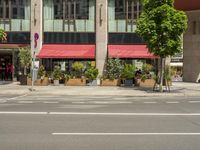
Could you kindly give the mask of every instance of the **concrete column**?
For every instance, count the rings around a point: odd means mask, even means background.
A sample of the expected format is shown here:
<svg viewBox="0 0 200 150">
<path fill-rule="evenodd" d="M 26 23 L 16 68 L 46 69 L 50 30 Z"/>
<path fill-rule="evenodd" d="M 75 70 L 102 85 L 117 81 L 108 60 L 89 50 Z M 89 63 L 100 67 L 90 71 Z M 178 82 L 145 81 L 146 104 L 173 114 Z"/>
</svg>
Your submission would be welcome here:
<svg viewBox="0 0 200 150">
<path fill-rule="evenodd" d="M 104 68 L 107 56 L 107 52 L 108 34 L 108 22 L 107 15 L 108 9 L 107 4 L 107 0 L 96 0 L 96 67 L 97 67 L 99 71 L 99 75 L 102 75 L 103 73 Z"/>
<path fill-rule="evenodd" d="M 183 44 L 184 42 L 183 48 L 184 46 L 183 55 L 183 81 L 188 82 L 199 82 L 200 80 L 200 32 L 199 28 L 200 22 L 200 10 L 195 10 L 197 11 L 192 11 L 186 12 L 186 13 L 188 17 L 188 28 L 185 34 L 184 35 Z M 196 21 L 196 26 L 194 26 L 194 24 Z M 196 31 L 194 34 L 194 30 Z"/>
<path fill-rule="evenodd" d="M 43 6 L 43 0 L 31 0 L 31 50 L 33 51 L 35 50 L 36 54 L 39 52 L 42 46 L 43 36 L 43 12 L 42 14 Z M 39 39 L 37 41 L 37 45 L 35 49 L 35 44 L 34 34 L 37 33 L 39 35 Z"/>
</svg>

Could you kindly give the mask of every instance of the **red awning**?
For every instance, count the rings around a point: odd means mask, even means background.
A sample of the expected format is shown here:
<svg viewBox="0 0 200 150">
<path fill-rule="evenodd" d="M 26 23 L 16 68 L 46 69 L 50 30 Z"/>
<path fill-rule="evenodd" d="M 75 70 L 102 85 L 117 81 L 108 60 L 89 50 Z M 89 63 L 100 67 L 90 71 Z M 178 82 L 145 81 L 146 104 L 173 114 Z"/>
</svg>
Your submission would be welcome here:
<svg viewBox="0 0 200 150">
<path fill-rule="evenodd" d="M 157 57 L 150 53 L 149 52 L 147 47 L 145 46 L 147 45 L 109 45 L 108 48 L 108 56 L 111 58 L 150 58 L 152 59 L 157 58 Z"/>
<path fill-rule="evenodd" d="M 43 45 L 41 50 L 37 56 L 39 58 L 67 58 L 88 59 L 94 59 L 95 57 L 95 45 L 71 45 L 53 44 L 47 44 Z"/>
</svg>

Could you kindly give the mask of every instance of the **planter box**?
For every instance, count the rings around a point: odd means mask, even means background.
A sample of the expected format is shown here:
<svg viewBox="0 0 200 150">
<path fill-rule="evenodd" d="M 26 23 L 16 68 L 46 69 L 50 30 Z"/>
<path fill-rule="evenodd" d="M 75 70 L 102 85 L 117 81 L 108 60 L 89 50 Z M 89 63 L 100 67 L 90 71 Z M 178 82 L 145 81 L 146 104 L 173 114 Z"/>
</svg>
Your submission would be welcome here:
<svg viewBox="0 0 200 150">
<path fill-rule="evenodd" d="M 42 80 L 43 79 L 38 79 L 34 81 L 34 85 L 37 86 L 45 86 L 49 85 L 49 81 L 47 77 L 46 77 Z M 31 86 L 32 85 L 32 81 L 31 78 L 28 78 L 27 81 L 27 85 Z"/>
<path fill-rule="evenodd" d="M 111 80 L 107 79 L 103 79 L 105 80 L 101 80 L 101 86 L 119 86 L 120 84 L 120 80 L 118 79 Z"/>
<path fill-rule="evenodd" d="M 66 80 L 65 83 L 66 86 L 85 86 L 86 84 L 86 79 L 68 79 L 70 80 Z"/>
<path fill-rule="evenodd" d="M 59 80 L 53 80 L 55 86 L 59 86 Z"/>
<path fill-rule="evenodd" d="M 138 78 L 137 83 L 140 87 L 153 88 L 155 83 L 155 80 L 153 79 L 146 79 L 143 83 L 140 78 L 139 80 Z"/>
<path fill-rule="evenodd" d="M 95 80 L 89 81 L 88 79 L 87 84 L 89 86 L 97 86 L 97 80 Z"/>
<path fill-rule="evenodd" d="M 133 79 L 125 79 L 124 82 L 124 86 L 130 86 L 128 87 L 133 86 Z"/>
<path fill-rule="evenodd" d="M 19 77 L 20 85 L 27 85 L 27 76 L 25 75 L 20 75 Z"/>
</svg>

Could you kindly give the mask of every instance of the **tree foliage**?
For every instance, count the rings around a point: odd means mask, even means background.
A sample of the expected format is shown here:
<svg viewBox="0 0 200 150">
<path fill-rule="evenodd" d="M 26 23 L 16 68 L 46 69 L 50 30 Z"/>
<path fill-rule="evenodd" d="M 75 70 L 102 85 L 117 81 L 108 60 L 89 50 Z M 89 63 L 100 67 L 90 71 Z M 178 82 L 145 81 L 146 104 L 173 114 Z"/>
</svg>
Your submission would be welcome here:
<svg viewBox="0 0 200 150">
<path fill-rule="evenodd" d="M 148 47 L 150 52 L 154 53 L 157 56 L 163 57 L 172 56 L 177 53 L 181 52 L 182 42 L 182 35 L 186 29 L 187 27 L 187 17 L 183 11 L 179 11 L 173 8 L 173 0 L 144 0 L 144 9 L 140 17 L 137 22 L 137 26 L 136 33 L 137 33 L 143 38 L 146 43 Z"/>
<path fill-rule="evenodd" d="M 0 41 L 3 41 L 7 39 L 7 35 L 2 28 L 1 30 L 0 28 Z"/>
<path fill-rule="evenodd" d="M 24 68 L 24 75 L 28 74 L 27 73 L 27 69 L 31 66 L 32 55 L 31 57 L 31 51 L 30 47 L 27 47 L 23 48 L 19 48 L 19 56 L 18 54 L 21 66 Z"/>
<path fill-rule="evenodd" d="M 187 17 L 183 11 L 179 11 L 175 9 L 174 8 L 174 0 L 144 0 L 144 8 L 142 13 L 140 17 L 137 22 L 137 26 L 136 33 L 142 37 L 146 43 L 148 48 L 149 48 L 149 51 L 155 55 L 160 57 L 160 65 L 159 69 L 158 80 L 156 81 L 159 85 L 161 93 L 164 90 L 162 89 L 163 83 L 163 79 L 165 68 L 165 58 L 169 56 L 172 56 L 182 51 L 182 35 L 185 31 L 187 27 Z"/>
</svg>

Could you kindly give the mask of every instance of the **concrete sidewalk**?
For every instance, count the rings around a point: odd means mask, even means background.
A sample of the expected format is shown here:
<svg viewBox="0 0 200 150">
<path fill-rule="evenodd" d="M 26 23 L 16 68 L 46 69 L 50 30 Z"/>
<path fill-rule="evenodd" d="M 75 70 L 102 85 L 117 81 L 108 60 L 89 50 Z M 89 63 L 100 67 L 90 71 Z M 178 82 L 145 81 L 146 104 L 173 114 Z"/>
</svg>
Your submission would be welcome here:
<svg viewBox="0 0 200 150">
<path fill-rule="evenodd" d="M 0 87 L 0 96 L 3 95 L 22 95 L 26 94 L 31 95 L 51 95 L 55 96 L 64 95 L 84 95 L 101 96 L 105 95 L 112 96 L 136 96 L 140 97 L 140 96 L 144 97 L 153 96 L 200 96 L 200 84 L 196 83 L 194 83 L 174 82 L 170 93 L 165 93 L 153 92 L 152 89 L 145 89 L 137 87 L 129 87 L 131 88 L 123 87 L 118 87 L 92 86 L 82 86 L 84 87 L 78 86 L 62 86 L 64 85 L 56 86 L 52 86 L 54 85 L 48 86 L 40 86 L 34 87 L 35 91 L 32 91 L 28 90 L 32 87 L 28 86 L 20 86 L 18 82 L 14 82 L 14 83 L 1 84 Z"/>
</svg>

